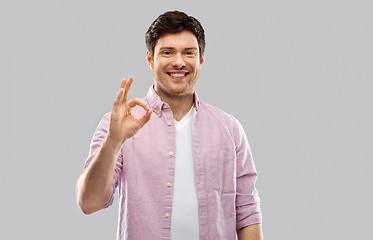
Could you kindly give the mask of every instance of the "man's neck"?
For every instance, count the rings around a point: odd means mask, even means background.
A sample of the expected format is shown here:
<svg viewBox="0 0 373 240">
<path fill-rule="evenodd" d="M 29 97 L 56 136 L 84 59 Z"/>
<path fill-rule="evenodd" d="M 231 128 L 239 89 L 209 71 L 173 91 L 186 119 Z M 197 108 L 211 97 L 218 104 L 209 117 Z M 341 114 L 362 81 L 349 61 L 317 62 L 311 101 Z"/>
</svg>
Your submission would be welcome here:
<svg viewBox="0 0 373 240">
<path fill-rule="evenodd" d="M 194 94 L 187 95 L 183 96 L 172 96 L 165 94 L 160 93 L 162 92 L 157 92 L 158 96 L 162 99 L 161 100 L 169 105 L 173 113 L 174 118 L 176 121 L 180 121 L 189 111 L 190 110 L 194 103 Z"/>
<path fill-rule="evenodd" d="M 194 103 L 194 99 L 193 94 L 190 98 L 186 99 L 185 98 L 180 101 L 180 100 L 173 99 L 170 101 L 164 101 L 167 102 L 169 104 L 171 109 L 173 113 L 174 118 L 176 121 L 180 121 L 190 110 Z"/>
</svg>

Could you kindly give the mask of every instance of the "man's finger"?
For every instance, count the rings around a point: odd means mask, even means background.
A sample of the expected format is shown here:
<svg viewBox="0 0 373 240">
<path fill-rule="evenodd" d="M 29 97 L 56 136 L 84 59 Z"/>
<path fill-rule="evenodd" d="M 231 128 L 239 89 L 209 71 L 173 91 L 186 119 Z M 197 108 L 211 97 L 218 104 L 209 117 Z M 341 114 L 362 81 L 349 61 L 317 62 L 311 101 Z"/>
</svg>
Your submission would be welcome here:
<svg viewBox="0 0 373 240">
<path fill-rule="evenodd" d="M 118 104 L 122 103 L 124 98 L 125 90 L 126 83 L 129 82 L 125 79 L 127 78 L 123 78 L 121 82 L 120 89 L 122 89 L 122 93 L 119 100 Z"/>
<path fill-rule="evenodd" d="M 118 111 L 118 107 L 120 106 L 122 95 L 123 97 L 124 90 L 123 88 L 119 88 L 118 92 L 113 105 L 113 111 Z"/>
<path fill-rule="evenodd" d="M 120 88 L 125 88 L 127 80 L 125 79 L 127 78 L 123 78 L 121 82 Z"/>
<path fill-rule="evenodd" d="M 146 110 L 150 109 L 149 108 L 146 102 L 143 100 L 139 98 L 135 98 L 133 99 L 128 102 L 128 106 L 132 108 L 136 106 L 137 105 L 141 106 L 142 107 Z"/>
<path fill-rule="evenodd" d="M 125 92 L 123 102 L 127 102 L 128 97 L 128 93 L 134 80 L 134 77 L 132 76 L 130 76 L 125 86 Z"/>
<path fill-rule="evenodd" d="M 146 112 L 139 120 L 141 124 L 141 127 L 145 125 L 150 119 L 152 114 L 152 109 L 148 109 Z"/>
</svg>

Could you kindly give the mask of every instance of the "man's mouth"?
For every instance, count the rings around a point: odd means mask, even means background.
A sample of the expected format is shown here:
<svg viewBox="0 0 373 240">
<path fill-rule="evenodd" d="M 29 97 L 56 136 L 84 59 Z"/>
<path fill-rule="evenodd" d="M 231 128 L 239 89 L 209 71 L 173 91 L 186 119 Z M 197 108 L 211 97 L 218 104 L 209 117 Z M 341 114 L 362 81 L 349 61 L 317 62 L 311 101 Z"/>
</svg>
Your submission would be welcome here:
<svg viewBox="0 0 373 240">
<path fill-rule="evenodd" d="M 178 77 L 183 77 L 189 74 L 189 72 L 168 72 L 166 73 L 172 77 L 175 77 L 180 78 Z"/>
</svg>

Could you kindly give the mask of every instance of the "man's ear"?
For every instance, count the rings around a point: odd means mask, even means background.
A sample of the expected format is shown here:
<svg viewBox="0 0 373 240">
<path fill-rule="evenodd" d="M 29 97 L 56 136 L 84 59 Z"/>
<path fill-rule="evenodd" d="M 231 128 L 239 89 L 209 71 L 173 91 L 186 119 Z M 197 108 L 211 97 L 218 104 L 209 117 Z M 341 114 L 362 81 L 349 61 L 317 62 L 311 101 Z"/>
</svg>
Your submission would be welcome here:
<svg viewBox="0 0 373 240">
<path fill-rule="evenodd" d="M 200 60 L 200 68 L 201 68 L 204 62 L 204 53 L 202 53 Z"/>
<path fill-rule="evenodd" d="M 147 50 L 146 55 L 146 59 L 149 67 L 153 70 L 154 70 L 154 62 L 152 57 L 149 51 L 150 50 Z"/>
</svg>

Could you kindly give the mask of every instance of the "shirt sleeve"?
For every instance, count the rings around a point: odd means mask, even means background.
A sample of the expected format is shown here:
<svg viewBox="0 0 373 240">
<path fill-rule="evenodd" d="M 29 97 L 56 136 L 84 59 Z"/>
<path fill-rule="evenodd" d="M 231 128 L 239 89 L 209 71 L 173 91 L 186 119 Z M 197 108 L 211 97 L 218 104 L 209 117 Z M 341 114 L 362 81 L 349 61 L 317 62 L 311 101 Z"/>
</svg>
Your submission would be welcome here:
<svg viewBox="0 0 373 240">
<path fill-rule="evenodd" d="M 234 134 L 236 146 L 236 228 L 239 229 L 249 225 L 260 223 L 262 222 L 262 216 L 260 208 L 260 199 L 255 184 L 257 177 L 257 172 L 253 160 L 251 151 L 246 135 L 242 126 L 235 118 Z"/>
<path fill-rule="evenodd" d="M 88 167 L 92 160 L 95 155 L 101 146 L 103 141 L 106 137 L 108 132 L 108 128 L 110 123 L 110 113 L 106 113 L 102 118 L 97 127 L 91 141 L 89 153 L 88 157 L 85 163 L 84 170 Z M 122 171 L 123 156 L 122 151 L 120 151 L 116 164 L 115 169 L 114 176 L 113 174 L 112 188 L 111 195 L 108 201 L 104 206 L 103 208 L 107 208 L 108 207 L 113 203 L 115 190 L 119 183 L 121 171 Z"/>
</svg>

